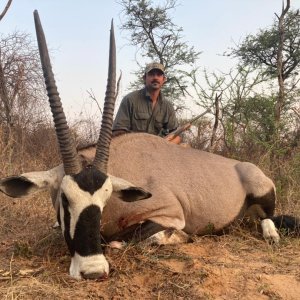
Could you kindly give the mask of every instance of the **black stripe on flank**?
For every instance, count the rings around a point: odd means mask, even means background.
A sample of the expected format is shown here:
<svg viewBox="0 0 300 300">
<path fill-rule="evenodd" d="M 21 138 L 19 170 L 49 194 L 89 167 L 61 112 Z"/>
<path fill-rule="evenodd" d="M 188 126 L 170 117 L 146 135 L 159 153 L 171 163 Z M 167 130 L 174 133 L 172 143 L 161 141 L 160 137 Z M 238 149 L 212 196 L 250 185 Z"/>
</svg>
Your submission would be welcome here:
<svg viewBox="0 0 300 300">
<path fill-rule="evenodd" d="M 164 230 L 168 228 L 149 220 L 147 220 L 143 223 L 134 224 L 117 233 L 112 236 L 105 238 L 106 242 L 115 241 L 123 241 L 128 242 L 130 241 L 135 243 L 141 241 L 142 241 L 159 232 Z"/>
<path fill-rule="evenodd" d="M 100 228 L 101 212 L 99 207 L 95 205 L 90 205 L 81 212 L 79 219 L 76 225 L 73 243 L 74 248 L 77 253 L 82 256 L 85 256 L 102 253 L 101 243 Z"/>
<path fill-rule="evenodd" d="M 103 173 L 91 165 L 87 165 L 79 174 L 73 175 L 73 177 L 75 181 L 81 189 L 85 191 L 90 193 L 92 195 L 98 190 L 102 187 L 108 176 Z"/>
</svg>

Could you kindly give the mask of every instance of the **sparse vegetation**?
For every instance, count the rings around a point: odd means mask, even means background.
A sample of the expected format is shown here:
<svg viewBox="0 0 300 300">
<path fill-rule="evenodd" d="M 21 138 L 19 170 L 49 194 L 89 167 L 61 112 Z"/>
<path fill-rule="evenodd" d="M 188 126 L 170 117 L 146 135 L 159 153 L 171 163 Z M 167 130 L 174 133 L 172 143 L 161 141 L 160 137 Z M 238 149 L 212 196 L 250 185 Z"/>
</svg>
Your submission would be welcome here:
<svg viewBox="0 0 300 300">
<path fill-rule="evenodd" d="M 262 239 L 260 234 L 251 232 L 240 225 L 232 226 L 227 234 L 222 236 L 212 236 L 214 225 L 208 224 L 206 237 L 192 237 L 193 243 L 171 246 L 156 247 L 143 244 L 131 244 L 120 250 L 105 248 L 111 269 L 109 278 L 99 281 L 76 281 L 67 275 L 70 258 L 60 230 L 52 228 L 56 218 L 48 192 L 42 192 L 29 198 L 14 200 L 0 194 L 0 299 L 226 299 L 299 299 L 300 261 L 300 240 L 283 231 L 280 246 L 269 245 Z M 277 93 L 270 95 L 256 94 L 251 95 L 238 93 L 241 89 L 245 92 L 248 74 L 246 69 L 241 70 L 234 78 L 234 85 L 226 85 L 219 100 L 223 107 L 223 114 L 214 141 L 214 147 L 209 147 L 213 125 L 210 119 L 198 121 L 198 133 L 189 140 L 194 148 L 208 150 L 230 157 L 253 162 L 261 167 L 276 183 L 278 200 L 276 213 L 300 216 L 300 178 L 299 111 L 299 91 L 295 89 L 288 101 L 287 110 L 283 111 L 280 119 L 284 121 L 280 143 L 272 143 L 273 120 L 274 105 Z M 38 69 L 36 51 L 29 46 L 31 55 L 28 61 L 17 60 L 12 72 L 3 73 L 0 77 L 0 105 L 7 108 L 0 116 L 0 177 L 35 170 L 45 170 L 60 163 L 55 134 L 52 125 L 44 111 L 48 105 L 40 93 L 40 71 L 26 74 L 26 62 Z M 98 126 L 94 120 L 73 122 L 72 131 L 78 144 L 94 142 Z M 214 93 L 225 81 L 220 77 L 215 77 L 214 92 L 208 95 L 203 89 L 198 91 L 203 100 L 203 107 L 210 106 Z M 27 89 L 31 79 L 23 74 L 34 75 L 33 90 Z M 8 53 L 0 42 L 0 54 Z M 167 1 L 171 9 L 177 1 Z M 131 2 L 137 5 L 138 1 L 120 1 L 124 4 Z M 40 100 L 39 107 L 31 101 Z M 28 36 L 24 35 L 22 41 L 27 41 Z M 191 47 L 191 54 L 198 56 Z M 5 60 L 2 55 L 0 65 Z M 257 76 L 258 81 L 265 79 Z M 146 4 L 152 1 L 141 1 Z M 5 93 L 3 86 L 8 87 Z M 17 34 L 10 38 L 18 38 Z"/>
</svg>

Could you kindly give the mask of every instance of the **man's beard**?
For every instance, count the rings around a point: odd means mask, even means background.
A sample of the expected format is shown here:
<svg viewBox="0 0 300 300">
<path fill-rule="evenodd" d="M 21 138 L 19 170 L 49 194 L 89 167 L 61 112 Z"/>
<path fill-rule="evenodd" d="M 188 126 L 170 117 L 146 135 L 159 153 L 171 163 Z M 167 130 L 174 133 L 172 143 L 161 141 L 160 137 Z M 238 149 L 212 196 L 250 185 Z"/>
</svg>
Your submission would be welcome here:
<svg viewBox="0 0 300 300">
<path fill-rule="evenodd" d="M 159 89 L 160 89 L 160 86 L 161 88 L 160 82 L 156 81 L 152 81 L 150 85 L 148 86 L 152 89 L 156 89 L 154 90 Z"/>
</svg>

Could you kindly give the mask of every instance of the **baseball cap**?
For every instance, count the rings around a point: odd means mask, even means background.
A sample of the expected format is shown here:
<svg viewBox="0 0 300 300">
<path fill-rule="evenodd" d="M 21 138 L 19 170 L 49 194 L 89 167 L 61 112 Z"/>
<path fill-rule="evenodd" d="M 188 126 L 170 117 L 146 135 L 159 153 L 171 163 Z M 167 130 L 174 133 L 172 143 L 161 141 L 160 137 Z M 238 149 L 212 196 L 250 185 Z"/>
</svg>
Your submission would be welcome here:
<svg viewBox="0 0 300 300">
<path fill-rule="evenodd" d="M 145 70 L 145 74 L 149 72 L 154 69 L 157 69 L 163 72 L 162 73 L 166 72 L 165 71 L 164 66 L 161 64 L 156 62 L 152 62 L 152 63 L 147 64 Z"/>
</svg>

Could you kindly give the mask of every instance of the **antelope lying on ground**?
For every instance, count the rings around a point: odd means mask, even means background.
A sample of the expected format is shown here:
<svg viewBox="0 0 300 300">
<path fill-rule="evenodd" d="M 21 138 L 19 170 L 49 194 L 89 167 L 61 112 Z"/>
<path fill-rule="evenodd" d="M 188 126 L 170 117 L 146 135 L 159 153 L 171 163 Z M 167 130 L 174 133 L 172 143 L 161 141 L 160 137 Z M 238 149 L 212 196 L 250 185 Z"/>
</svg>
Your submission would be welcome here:
<svg viewBox="0 0 300 300">
<path fill-rule="evenodd" d="M 71 138 L 55 83 L 44 36 L 37 12 L 34 11 L 38 42 L 45 80 L 58 138 L 63 164 L 47 171 L 27 173 L 2 179 L 0 183 L 1 191 L 13 198 L 23 197 L 44 189 L 50 190 L 52 199 L 62 231 L 71 255 L 70 275 L 76 278 L 99 278 L 108 274 L 110 268 L 101 249 L 102 236 L 106 241 L 141 240 L 146 239 L 159 244 L 175 243 L 186 240 L 188 234 L 205 234 L 207 230 L 216 232 L 221 231 L 237 219 L 242 218 L 252 210 L 262 221 L 263 236 L 278 242 L 279 236 L 272 220 L 276 197 L 274 184 L 260 169 L 251 163 L 241 162 L 198 150 L 184 148 L 170 143 L 159 137 L 141 133 L 118 136 L 111 141 L 111 134 L 115 97 L 115 49 L 113 27 L 111 29 L 109 71 L 102 123 L 97 146 L 83 149 L 77 154 Z M 100 233 L 100 222 L 102 235 Z"/>
</svg>

